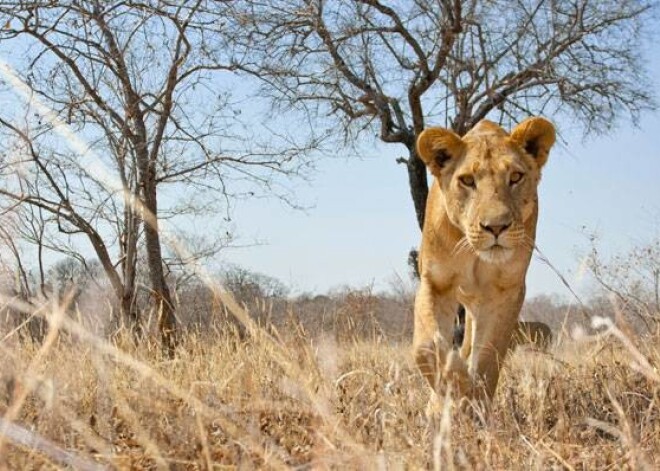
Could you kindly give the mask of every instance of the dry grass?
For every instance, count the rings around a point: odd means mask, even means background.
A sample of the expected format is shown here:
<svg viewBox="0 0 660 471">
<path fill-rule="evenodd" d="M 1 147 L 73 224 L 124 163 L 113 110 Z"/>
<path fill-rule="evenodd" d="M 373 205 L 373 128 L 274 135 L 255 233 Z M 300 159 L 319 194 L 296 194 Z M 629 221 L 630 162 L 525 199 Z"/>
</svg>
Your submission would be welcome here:
<svg viewBox="0 0 660 471">
<path fill-rule="evenodd" d="M 58 469 L 72 463 L 73 468 L 92 469 L 96 466 L 123 469 L 262 469 L 298 467 L 305 469 L 417 469 L 429 467 L 440 469 L 657 469 L 660 464 L 660 383 L 657 378 L 660 361 L 660 335 L 635 340 L 627 346 L 613 336 L 578 342 L 569 342 L 548 354 L 519 349 L 507 362 L 492 412 L 484 425 L 447 407 L 442 417 L 430 424 L 424 414 L 428 391 L 409 358 L 409 346 L 382 341 L 337 343 L 333 340 L 311 339 L 293 328 L 284 339 L 259 331 L 243 342 L 232 336 L 186 336 L 174 361 L 163 357 L 158 349 L 147 344 L 137 347 L 121 339 L 112 345 L 94 337 L 63 331 L 48 337 L 43 347 L 20 341 L 14 335 L 0 343 L 0 411 L 5 438 L 0 446 L 0 467 L 11 469 Z"/>
</svg>

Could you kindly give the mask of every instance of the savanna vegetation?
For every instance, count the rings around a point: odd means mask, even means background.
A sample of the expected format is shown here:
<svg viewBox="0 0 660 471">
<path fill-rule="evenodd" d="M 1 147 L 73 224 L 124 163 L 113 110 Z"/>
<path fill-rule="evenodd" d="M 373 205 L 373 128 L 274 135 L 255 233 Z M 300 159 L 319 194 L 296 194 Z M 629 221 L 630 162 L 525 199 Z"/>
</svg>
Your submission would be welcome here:
<svg viewBox="0 0 660 471">
<path fill-rule="evenodd" d="M 325 293 L 297 294 L 277 279 L 235 266 L 217 267 L 220 251 L 237 243 L 230 223 L 237 200 L 270 197 L 300 208 L 289 182 L 312 175 L 316 158 L 360 146 L 364 137 L 399 146 L 404 155 L 396 160 L 405 169 L 417 225 L 422 228 L 429 180 L 415 149 L 415 140 L 427 124 L 440 124 L 462 135 L 484 117 L 507 125 L 536 113 L 579 124 L 587 134 L 608 131 L 623 118 L 635 120 L 654 105 L 642 53 L 654 2 L 563 0 L 382 2 L 378 0 L 322 1 L 91 1 L 6 0 L 0 8 L 0 164 L 0 469 L 655 469 L 660 465 L 660 253 L 657 241 L 608 260 L 595 250 L 587 258 L 595 291 L 589 299 L 567 298 L 536 297 L 527 301 L 522 318 L 548 324 L 554 341 L 547 351 L 524 345 L 510 354 L 490 412 L 462 415 L 448 394 L 436 418 L 425 416 L 428 389 L 410 357 L 414 276 L 398 276 L 383 293 L 371 287 L 344 287 Z"/>
<path fill-rule="evenodd" d="M 72 291 L 64 292 L 58 303 L 26 305 L 7 297 L 3 313 L 0 408 L 4 438 L 1 443 L 3 463 L 8 469 L 40 469 L 47 466 L 98 469 L 104 466 L 122 469 L 328 468 L 543 469 L 655 469 L 660 461 L 660 348 L 660 315 L 652 276 L 660 260 L 644 258 L 650 272 L 637 271 L 619 286 L 599 289 L 586 305 L 538 296 L 527 303 L 522 317 L 544 321 L 552 327 L 555 341 L 547 351 L 523 345 L 510 354 L 490 414 L 477 417 L 461 414 L 448 396 L 441 414 L 432 421 L 424 415 L 429 389 L 410 358 L 412 285 L 398 278 L 387 293 L 376 293 L 372 288 L 339 290 L 323 295 L 289 295 L 278 280 L 237 268 L 223 275 L 237 294 L 240 305 L 223 293 L 191 279 L 175 291 L 184 328 L 173 359 L 160 348 L 155 331 L 136 344 L 129 331 L 109 324 L 99 330 L 98 320 L 89 315 L 100 298 L 92 302 Z M 593 267 L 594 278 L 621 272 L 654 248 L 650 247 Z M 41 336 L 33 336 L 36 319 L 47 319 L 47 327 Z"/>
</svg>

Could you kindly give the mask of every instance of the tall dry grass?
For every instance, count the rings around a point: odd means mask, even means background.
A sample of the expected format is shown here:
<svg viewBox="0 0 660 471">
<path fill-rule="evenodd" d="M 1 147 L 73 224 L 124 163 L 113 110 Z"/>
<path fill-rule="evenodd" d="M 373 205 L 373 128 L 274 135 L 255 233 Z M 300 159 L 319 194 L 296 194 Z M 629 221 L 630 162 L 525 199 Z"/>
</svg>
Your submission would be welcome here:
<svg viewBox="0 0 660 471">
<path fill-rule="evenodd" d="M 446 407 L 435 420 L 428 420 L 424 413 L 429 391 L 410 359 L 408 342 L 394 342 L 376 331 L 367 339 L 310 334 L 293 316 L 286 327 L 261 328 L 248 321 L 248 335 L 223 334 L 223 325 L 185 335 L 174 360 L 162 355 L 158 347 L 147 340 L 138 345 L 119 334 L 112 343 L 85 330 L 63 309 L 43 309 L 52 326 L 42 344 L 35 344 L 11 332 L 0 341 L 0 465 L 7 469 L 238 469 L 627 469 L 657 469 L 660 465 L 660 330 L 642 337 L 610 324 L 602 334 L 577 340 L 564 339 L 548 353 L 519 348 L 507 361 L 491 413 L 481 422 L 454 410 L 451 397 L 444 398 Z"/>
</svg>

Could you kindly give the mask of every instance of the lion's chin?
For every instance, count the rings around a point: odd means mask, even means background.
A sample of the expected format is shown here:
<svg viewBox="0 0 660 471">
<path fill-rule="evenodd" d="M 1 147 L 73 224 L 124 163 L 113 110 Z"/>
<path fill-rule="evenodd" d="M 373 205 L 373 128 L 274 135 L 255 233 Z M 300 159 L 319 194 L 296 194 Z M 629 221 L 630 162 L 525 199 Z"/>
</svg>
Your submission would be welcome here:
<svg viewBox="0 0 660 471">
<path fill-rule="evenodd" d="M 476 251 L 480 259 L 486 262 L 494 264 L 501 264 L 506 263 L 512 256 L 515 251 L 511 248 L 504 247 L 499 245 L 495 245 L 490 248 L 485 250 Z"/>
</svg>

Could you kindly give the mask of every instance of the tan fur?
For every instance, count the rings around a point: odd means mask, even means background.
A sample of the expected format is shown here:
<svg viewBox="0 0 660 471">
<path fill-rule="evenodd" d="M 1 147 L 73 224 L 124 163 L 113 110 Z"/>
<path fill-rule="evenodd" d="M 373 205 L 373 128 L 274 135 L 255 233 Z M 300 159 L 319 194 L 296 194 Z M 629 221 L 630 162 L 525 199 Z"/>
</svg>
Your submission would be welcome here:
<svg viewBox="0 0 660 471">
<path fill-rule="evenodd" d="M 521 346 L 530 345 L 536 348 L 544 351 L 549 347 L 552 342 L 553 337 L 551 329 L 547 324 L 537 321 L 519 321 L 511 335 L 511 340 L 508 349 L 510 352 Z M 469 357 L 471 344 L 464 341 L 461 347 L 461 356 L 465 358 Z M 471 321 L 468 325 L 466 321 L 464 339 L 470 338 L 471 334 Z"/>
<path fill-rule="evenodd" d="M 461 397 L 481 399 L 493 397 L 497 384 L 501 365 L 510 342 L 525 294 L 525 277 L 534 245 L 538 210 L 537 189 L 542 169 L 555 138 L 554 126 L 544 118 L 530 118 L 519 125 L 509 134 L 493 122 L 482 121 L 462 138 L 447 129 L 429 128 L 418 137 L 417 152 L 436 178 L 429 193 L 419 259 L 421 281 L 415 302 L 414 353 L 419 368 L 436 392 L 450 382 Z M 452 335 L 456 309 L 459 302 L 466 307 L 466 335 L 460 355 L 452 350 Z"/>
</svg>

